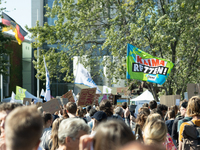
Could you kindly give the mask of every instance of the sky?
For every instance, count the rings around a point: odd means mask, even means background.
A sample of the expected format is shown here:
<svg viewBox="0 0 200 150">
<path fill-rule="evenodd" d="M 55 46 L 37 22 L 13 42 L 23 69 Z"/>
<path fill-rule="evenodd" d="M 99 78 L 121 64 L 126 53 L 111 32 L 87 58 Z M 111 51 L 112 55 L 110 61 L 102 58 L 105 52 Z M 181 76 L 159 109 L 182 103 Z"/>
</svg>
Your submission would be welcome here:
<svg viewBox="0 0 200 150">
<path fill-rule="evenodd" d="M 28 27 L 31 27 L 31 0 L 2 0 L 2 4 L 0 4 L 0 8 L 4 8 L 4 7 L 6 8 L 3 12 L 10 16 L 12 18 L 26 31 L 28 31 L 25 29 L 25 25 L 28 25 Z M 14 35 L 14 32 L 10 31 L 6 32 Z M 29 35 L 28 34 L 25 38 L 25 39 L 29 39 Z"/>
</svg>

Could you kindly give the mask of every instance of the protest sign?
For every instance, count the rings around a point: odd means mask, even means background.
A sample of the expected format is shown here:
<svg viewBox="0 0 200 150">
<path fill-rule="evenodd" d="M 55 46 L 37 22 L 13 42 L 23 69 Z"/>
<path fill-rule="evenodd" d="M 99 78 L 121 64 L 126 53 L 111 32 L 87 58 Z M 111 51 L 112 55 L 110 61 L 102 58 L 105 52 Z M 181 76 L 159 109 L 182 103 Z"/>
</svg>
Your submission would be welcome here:
<svg viewBox="0 0 200 150">
<path fill-rule="evenodd" d="M 58 100 L 55 98 L 56 99 L 51 99 L 51 100 L 47 102 L 42 104 L 43 111 L 48 112 L 50 112 L 52 114 L 59 110 L 60 108 Z"/>
<path fill-rule="evenodd" d="M 117 99 L 117 106 L 121 106 L 123 102 L 127 102 L 128 105 L 129 100 L 127 99 L 119 98 L 121 99 Z"/>
<path fill-rule="evenodd" d="M 57 99 L 59 103 L 59 105 L 66 105 L 68 103 L 68 99 L 66 98 L 57 98 Z"/>
<path fill-rule="evenodd" d="M 188 83 L 190 84 L 187 84 L 188 100 L 189 99 L 193 96 L 200 96 L 200 84 Z"/>
<path fill-rule="evenodd" d="M 24 89 L 18 86 L 16 86 L 16 91 L 15 100 L 24 100 L 22 99 L 26 97 L 25 93 L 26 91 L 26 89 Z"/>
<path fill-rule="evenodd" d="M 69 102 L 75 102 L 72 91 L 71 90 L 69 91 L 60 97 L 63 98 L 67 98 Z"/>
<path fill-rule="evenodd" d="M 96 94 L 96 88 L 89 88 L 87 89 L 82 89 L 80 95 L 78 103 L 79 107 L 80 106 L 92 105 Z"/>
<path fill-rule="evenodd" d="M 117 93 L 121 95 L 128 95 L 128 87 L 121 87 L 117 88 Z"/>
<path fill-rule="evenodd" d="M 165 82 L 171 71 L 174 65 L 171 61 L 153 56 L 143 51 L 132 45 L 128 44 L 127 49 L 127 79 L 136 79 L 144 81 L 146 81 L 159 84 L 161 85 Z"/>
<path fill-rule="evenodd" d="M 32 99 L 33 98 L 23 98 L 23 104 L 26 105 L 31 105 Z"/>
<path fill-rule="evenodd" d="M 111 104 L 115 103 L 113 102 L 115 97 L 113 94 L 96 94 L 95 97 L 95 105 L 96 103 L 100 104 L 102 100 L 107 99 L 111 102 Z"/>
<path fill-rule="evenodd" d="M 163 104 L 169 107 L 174 106 L 172 105 L 176 105 L 176 100 L 179 99 L 180 101 L 181 97 L 180 95 L 163 95 L 161 96 L 160 97 L 160 104 Z"/>
</svg>

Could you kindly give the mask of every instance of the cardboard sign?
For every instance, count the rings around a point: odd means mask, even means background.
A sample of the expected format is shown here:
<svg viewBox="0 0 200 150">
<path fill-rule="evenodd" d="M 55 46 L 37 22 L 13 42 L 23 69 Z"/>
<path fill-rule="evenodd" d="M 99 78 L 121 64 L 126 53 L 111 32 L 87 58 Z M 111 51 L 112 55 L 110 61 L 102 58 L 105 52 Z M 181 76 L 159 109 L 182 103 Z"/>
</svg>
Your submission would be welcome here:
<svg viewBox="0 0 200 150">
<path fill-rule="evenodd" d="M 127 95 L 131 92 L 128 91 L 128 87 L 119 87 L 121 88 L 117 88 L 117 93 L 119 93 L 121 95 Z"/>
<path fill-rule="evenodd" d="M 60 108 L 59 103 L 57 99 L 51 99 L 51 100 L 47 102 L 42 104 L 43 111 L 48 112 L 50 112 L 52 114 L 59 110 L 60 110 Z"/>
<path fill-rule="evenodd" d="M 69 91 L 60 97 L 63 98 L 67 98 L 69 102 L 75 102 L 72 91 L 71 90 Z"/>
<path fill-rule="evenodd" d="M 68 102 L 68 98 L 57 98 L 57 99 L 59 103 L 59 105 L 66 105 Z"/>
<path fill-rule="evenodd" d="M 187 84 L 188 100 L 189 99 L 194 96 L 199 96 L 200 94 L 200 84 L 188 83 L 190 84 Z"/>
<path fill-rule="evenodd" d="M 80 106 L 92 105 L 96 94 L 96 88 L 90 88 L 88 89 L 82 89 L 80 95 L 78 103 L 79 107 Z"/>
<path fill-rule="evenodd" d="M 179 99 L 180 101 L 181 97 L 180 95 L 163 95 L 161 96 L 160 97 L 160 104 L 163 104 L 169 107 L 174 106 L 172 105 L 176 105 L 176 99 Z"/>
<path fill-rule="evenodd" d="M 23 104 L 26 105 L 31 105 L 32 99 L 33 98 L 23 98 Z"/>
</svg>

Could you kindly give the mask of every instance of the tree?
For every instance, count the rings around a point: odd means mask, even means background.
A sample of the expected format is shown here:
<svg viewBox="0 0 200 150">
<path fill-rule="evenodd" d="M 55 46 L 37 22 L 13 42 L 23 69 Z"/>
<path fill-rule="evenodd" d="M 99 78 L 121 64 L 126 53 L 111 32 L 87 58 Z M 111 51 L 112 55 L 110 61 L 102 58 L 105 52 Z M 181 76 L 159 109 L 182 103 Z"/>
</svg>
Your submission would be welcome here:
<svg viewBox="0 0 200 150">
<path fill-rule="evenodd" d="M 92 70 L 96 59 L 102 59 L 102 55 L 110 55 L 112 60 L 112 61 L 103 60 L 101 64 L 107 66 L 110 70 L 108 77 L 116 81 L 119 79 L 125 79 L 126 69 L 126 45 L 129 43 L 155 56 L 170 60 L 174 63 L 174 67 L 171 72 L 167 81 L 162 85 L 167 94 L 183 94 L 186 90 L 187 83 L 191 82 L 195 83 L 199 82 L 200 77 L 198 75 L 200 72 L 199 66 L 200 60 L 198 59 L 199 53 L 200 17 L 199 9 L 200 5 L 200 1 L 196 0 L 156 0 L 158 1 L 150 0 L 126 0 L 78 0 L 76 4 L 74 0 L 55 0 L 52 9 L 45 5 L 46 11 L 47 9 L 46 17 L 53 17 L 58 16 L 54 26 L 48 25 L 46 22 L 42 28 L 38 23 L 36 27 L 28 29 L 36 39 L 32 46 L 41 47 L 43 43 L 52 44 L 58 43 L 58 49 L 62 47 L 66 51 L 57 52 L 61 54 L 56 54 L 52 51 L 45 53 L 47 54 L 51 53 L 52 58 L 59 55 L 56 65 L 60 67 L 59 72 L 66 72 L 65 81 L 69 81 L 74 78 L 69 74 L 70 68 L 68 64 L 70 59 L 73 59 L 73 56 L 81 56 L 86 55 L 87 59 L 87 62 L 83 62 L 85 66 L 91 65 L 90 66 Z M 157 87 L 157 84 L 148 83 L 148 86 L 156 97 L 155 87 Z M 44 67 L 40 67 L 40 75 L 44 74 Z M 56 75 L 52 73 L 50 67 L 50 73 L 54 78 Z"/>
</svg>

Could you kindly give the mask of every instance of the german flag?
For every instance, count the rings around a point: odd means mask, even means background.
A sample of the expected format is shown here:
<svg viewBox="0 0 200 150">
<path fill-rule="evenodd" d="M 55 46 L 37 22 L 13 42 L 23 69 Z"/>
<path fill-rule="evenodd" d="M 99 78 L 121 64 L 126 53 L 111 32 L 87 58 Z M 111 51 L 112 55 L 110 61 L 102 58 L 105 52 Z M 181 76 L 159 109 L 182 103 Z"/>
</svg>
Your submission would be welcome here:
<svg viewBox="0 0 200 150">
<path fill-rule="evenodd" d="M 14 32 L 15 32 L 16 41 L 17 40 L 19 45 L 21 45 L 22 41 L 24 41 L 24 37 L 28 34 L 27 33 L 25 30 L 24 31 L 22 27 L 15 22 L 15 20 L 14 20 L 9 16 L 3 12 L 2 13 L 2 23 L 8 27 L 3 27 L 2 32 L 8 31 L 11 30 Z"/>
</svg>

